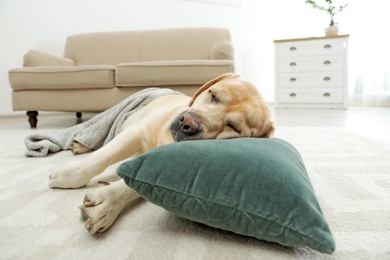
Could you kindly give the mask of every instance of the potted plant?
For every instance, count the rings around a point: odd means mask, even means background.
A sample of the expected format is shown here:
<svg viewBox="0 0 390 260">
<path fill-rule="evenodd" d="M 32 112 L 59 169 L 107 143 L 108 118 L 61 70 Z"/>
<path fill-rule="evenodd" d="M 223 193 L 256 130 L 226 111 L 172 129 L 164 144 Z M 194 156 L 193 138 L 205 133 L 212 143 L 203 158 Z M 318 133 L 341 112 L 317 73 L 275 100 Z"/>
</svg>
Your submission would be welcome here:
<svg viewBox="0 0 390 260">
<path fill-rule="evenodd" d="M 329 15 L 330 19 L 329 27 L 325 28 L 325 32 L 327 36 L 334 36 L 338 34 L 339 28 L 337 25 L 337 22 L 335 22 L 334 17 L 337 14 L 341 12 L 346 8 L 347 4 L 337 7 L 333 5 L 332 0 L 325 0 L 327 6 L 324 6 L 317 4 L 315 0 L 306 0 L 305 3 L 312 5 L 313 8 L 318 9 L 324 11 Z"/>
</svg>

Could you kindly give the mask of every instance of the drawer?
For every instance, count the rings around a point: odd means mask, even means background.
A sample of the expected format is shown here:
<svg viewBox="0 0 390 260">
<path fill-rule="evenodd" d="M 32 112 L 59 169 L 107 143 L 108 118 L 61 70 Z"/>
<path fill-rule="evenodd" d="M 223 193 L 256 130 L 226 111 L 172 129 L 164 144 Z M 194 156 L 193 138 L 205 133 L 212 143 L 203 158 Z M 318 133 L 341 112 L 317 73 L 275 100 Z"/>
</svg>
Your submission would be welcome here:
<svg viewBox="0 0 390 260">
<path fill-rule="evenodd" d="M 294 41 L 288 42 L 278 43 L 278 53 L 280 57 L 288 57 L 303 56 L 320 55 L 339 54 L 343 54 L 346 47 L 346 39 L 325 39 L 323 40 L 299 41 Z"/>
<path fill-rule="evenodd" d="M 307 72 L 279 73 L 278 78 L 278 85 L 280 88 L 289 87 L 287 88 L 302 87 L 342 87 L 344 84 L 344 72 L 340 71 L 335 72 L 333 71 L 324 71 L 322 72 Z"/>
<path fill-rule="evenodd" d="M 288 72 L 309 71 L 325 71 L 338 70 L 342 71 L 344 67 L 344 55 L 330 55 L 326 56 L 290 57 L 279 58 L 278 64 L 279 72 Z"/>
<path fill-rule="evenodd" d="M 279 93 L 279 103 L 338 103 L 343 103 L 343 88 L 292 88 L 290 89 L 280 89 L 278 95 Z"/>
</svg>

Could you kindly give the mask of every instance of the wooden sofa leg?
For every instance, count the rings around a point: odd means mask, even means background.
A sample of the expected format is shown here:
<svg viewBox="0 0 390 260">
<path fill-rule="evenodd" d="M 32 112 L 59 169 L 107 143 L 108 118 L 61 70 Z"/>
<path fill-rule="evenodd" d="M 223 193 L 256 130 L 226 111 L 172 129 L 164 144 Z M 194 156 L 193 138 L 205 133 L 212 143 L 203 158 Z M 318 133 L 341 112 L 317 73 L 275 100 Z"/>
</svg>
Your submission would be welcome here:
<svg viewBox="0 0 390 260">
<path fill-rule="evenodd" d="M 76 117 L 79 119 L 83 118 L 82 117 L 82 112 L 76 112 Z"/>
<path fill-rule="evenodd" d="M 36 128 L 36 126 L 38 121 L 37 117 L 38 115 L 38 111 L 27 111 L 26 115 L 29 117 L 28 121 L 29 121 L 31 129 L 32 128 Z"/>
<path fill-rule="evenodd" d="M 76 112 L 76 115 L 77 119 L 76 123 L 79 124 L 83 122 L 82 116 L 82 112 Z"/>
</svg>

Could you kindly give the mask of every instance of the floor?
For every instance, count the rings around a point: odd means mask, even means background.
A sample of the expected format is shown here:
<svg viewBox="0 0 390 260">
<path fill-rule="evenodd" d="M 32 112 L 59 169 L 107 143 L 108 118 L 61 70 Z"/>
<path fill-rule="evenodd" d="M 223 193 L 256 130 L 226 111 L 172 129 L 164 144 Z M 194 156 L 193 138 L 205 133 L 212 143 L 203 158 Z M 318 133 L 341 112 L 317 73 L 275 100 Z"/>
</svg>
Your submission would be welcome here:
<svg viewBox="0 0 390 260">
<path fill-rule="evenodd" d="M 353 106 L 345 110 L 327 109 L 272 109 L 276 125 L 280 127 L 284 126 L 288 127 L 299 126 L 338 127 L 363 135 L 390 142 L 390 108 L 358 107 Z"/>
<path fill-rule="evenodd" d="M 296 127 L 300 126 L 323 127 L 339 127 L 363 135 L 368 136 L 388 142 L 390 142 L 390 108 L 354 107 L 350 107 L 346 110 L 326 109 L 275 109 L 271 106 L 272 113 L 277 127 Z M 64 113 L 42 112 L 38 118 L 38 130 L 70 127 L 76 123 L 76 116 L 72 113 Z M 0 130 L 19 129 L 28 128 L 27 117 L 19 113 L 14 116 L 0 116 Z M 83 113 L 83 120 L 85 121 L 96 115 L 91 113 Z"/>
</svg>

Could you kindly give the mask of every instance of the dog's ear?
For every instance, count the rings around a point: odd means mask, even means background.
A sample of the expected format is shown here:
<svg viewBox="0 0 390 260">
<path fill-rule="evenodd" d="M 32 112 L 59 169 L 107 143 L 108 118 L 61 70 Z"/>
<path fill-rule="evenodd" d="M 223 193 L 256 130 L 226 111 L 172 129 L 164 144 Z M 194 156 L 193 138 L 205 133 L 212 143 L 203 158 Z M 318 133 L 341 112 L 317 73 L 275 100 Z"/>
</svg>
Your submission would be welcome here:
<svg viewBox="0 0 390 260">
<path fill-rule="evenodd" d="M 227 78 L 238 78 L 239 76 L 239 75 L 231 73 L 226 73 L 214 79 L 213 79 L 206 83 L 198 89 L 198 91 L 194 94 L 189 103 L 189 107 L 191 107 L 195 100 L 202 92 L 206 90 L 210 87 L 218 82 Z"/>
<path fill-rule="evenodd" d="M 262 138 L 271 138 L 273 135 L 275 131 L 274 123 L 272 122 L 270 122 L 261 137 Z"/>
</svg>

